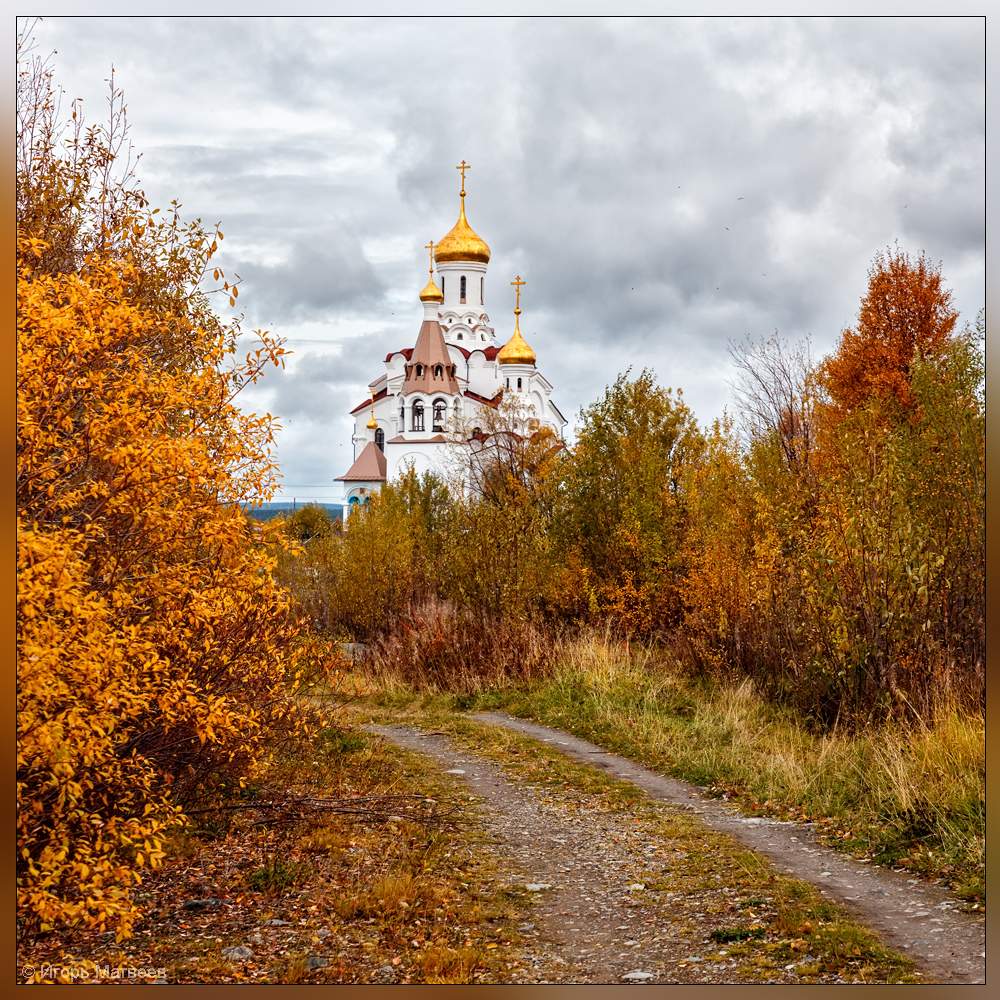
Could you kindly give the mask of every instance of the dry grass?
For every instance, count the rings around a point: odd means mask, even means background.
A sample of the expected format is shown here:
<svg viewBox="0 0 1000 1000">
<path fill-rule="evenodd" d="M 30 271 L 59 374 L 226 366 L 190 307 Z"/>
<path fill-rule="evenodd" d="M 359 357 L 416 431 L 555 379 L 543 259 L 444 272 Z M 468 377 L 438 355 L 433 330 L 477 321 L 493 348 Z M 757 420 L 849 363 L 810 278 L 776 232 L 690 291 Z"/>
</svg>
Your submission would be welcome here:
<svg viewBox="0 0 1000 1000">
<path fill-rule="evenodd" d="M 554 664 L 555 641 L 548 631 L 531 622 L 509 619 L 494 621 L 472 612 L 457 609 L 443 602 L 431 601 L 411 610 L 392 632 L 373 641 L 367 666 L 370 674 L 383 689 L 408 685 L 418 690 L 476 693 L 506 683 L 523 683 L 549 675 Z"/>
<path fill-rule="evenodd" d="M 497 707 L 567 729 L 621 753 L 739 800 L 752 811 L 816 820 L 831 841 L 851 851 L 927 875 L 946 878 L 960 895 L 975 905 L 984 897 L 985 729 L 983 718 L 957 712 L 943 713 L 933 727 L 890 725 L 857 731 L 812 732 L 793 715 L 758 696 L 749 680 L 733 685 L 691 678 L 668 656 L 598 638 L 561 643 L 553 676 L 533 683 L 496 688 L 475 698 L 452 698 L 457 707 Z"/>
</svg>

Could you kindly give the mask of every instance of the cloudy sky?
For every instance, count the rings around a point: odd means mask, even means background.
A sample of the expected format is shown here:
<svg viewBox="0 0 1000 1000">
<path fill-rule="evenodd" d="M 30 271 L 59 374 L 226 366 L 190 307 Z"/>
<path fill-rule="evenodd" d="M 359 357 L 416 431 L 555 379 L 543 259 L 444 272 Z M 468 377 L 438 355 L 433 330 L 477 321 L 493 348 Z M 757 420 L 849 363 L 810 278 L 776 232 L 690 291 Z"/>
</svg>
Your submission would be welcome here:
<svg viewBox="0 0 1000 1000">
<path fill-rule="evenodd" d="M 412 344 L 422 315 L 415 295 L 426 279 L 426 241 L 444 236 L 457 215 L 457 161 L 469 160 L 469 222 L 492 246 L 486 301 L 499 338 L 511 331 L 512 275 L 525 276 L 523 327 L 564 413 L 575 416 L 621 369 L 650 367 L 708 422 L 732 404 L 728 343 L 777 332 L 792 340 L 810 336 L 815 355 L 831 350 L 842 328 L 853 323 L 872 256 L 890 242 L 939 260 L 963 316 L 971 320 L 984 303 L 985 51 L 982 19 L 297 19 L 51 18 L 36 29 L 40 49 L 54 49 L 57 80 L 97 116 L 111 65 L 125 90 L 144 189 L 156 205 L 178 197 L 187 214 L 224 225 L 224 268 L 243 277 L 239 302 L 249 328 L 264 326 L 286 337 L 294 356 L 246 401 L 281 416 L 280 455 L 287 497 L 333 497 L 352 456 L 347 410 L 362 400 L 387 351 Z"/>
</svg>

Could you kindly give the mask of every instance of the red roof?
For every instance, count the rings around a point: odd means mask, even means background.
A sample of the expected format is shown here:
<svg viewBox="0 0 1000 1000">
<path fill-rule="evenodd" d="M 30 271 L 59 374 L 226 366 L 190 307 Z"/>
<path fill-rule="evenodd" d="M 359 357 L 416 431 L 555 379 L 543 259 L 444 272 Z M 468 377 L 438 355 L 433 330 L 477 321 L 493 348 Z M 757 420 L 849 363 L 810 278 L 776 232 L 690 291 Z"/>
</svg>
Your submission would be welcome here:
<svg viewBox="0 0 1000 1000">
<path fill-rule="evenodd" d="M 413 352 L 413 346 L 395 351 L 389 352 L 384 359 L 387 364 L 396 354 L 402 354 L 406 360 L 410 360 Z"/>
<path fill-rule="evenodd" d="M 346 474 L 339 478 L 339 481 L 385 481 L 387 466 L 385 455 L 374 441 L 369 441 Z"/>
<path fill-rule="evenodd" d="M 503 396 L 503 389 L 500 389 L 493 398 L 488 398 L 470 390 L 465 390 L 464 395 L 469 398 L 493 407 L 498 406 Z"/>
<path fill-rule="evenodd" d="M 371 406 L 372 398 L 376 401 L 386 397 L 388 394 L 387 388 L 383 388 L 371 398 L 358 405 L 349 412 L 353 415 Z"/>
</svg>

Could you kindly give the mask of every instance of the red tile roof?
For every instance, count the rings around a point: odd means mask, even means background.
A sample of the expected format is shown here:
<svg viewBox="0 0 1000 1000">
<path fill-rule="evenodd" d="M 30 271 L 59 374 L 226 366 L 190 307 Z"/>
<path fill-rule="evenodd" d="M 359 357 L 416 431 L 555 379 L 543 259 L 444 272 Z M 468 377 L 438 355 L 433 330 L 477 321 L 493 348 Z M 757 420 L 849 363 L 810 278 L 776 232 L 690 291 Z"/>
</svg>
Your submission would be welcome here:
<svg viewBox="0 0 1000 1000">
<path fill-rule="evenodd" d="M 493 398 L 488 398 L 470 390 L 465 390 L 464 395 L 469 398 L 493 407 L 498 406 L 503 396 L 503 389 L 499 389 Z"/>
<path fill-rule="evenodd" d="M 385 455 L 374 441 L 369 441 L 346 474 L 338 478 L 338 481 L 385 481 L 387 466 Z"/>
</svg>

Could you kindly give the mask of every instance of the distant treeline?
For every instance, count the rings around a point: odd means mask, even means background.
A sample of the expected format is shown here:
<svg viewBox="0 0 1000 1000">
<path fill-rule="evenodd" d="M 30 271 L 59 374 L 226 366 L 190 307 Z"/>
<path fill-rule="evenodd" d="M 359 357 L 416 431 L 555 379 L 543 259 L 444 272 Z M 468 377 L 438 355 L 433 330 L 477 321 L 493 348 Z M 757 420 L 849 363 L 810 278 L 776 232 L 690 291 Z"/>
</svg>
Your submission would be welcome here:
<svg viewBox="0 0 1000 1000">
<path fill-rule="evenodd" d="M 544 429 L 527 438 L 514 433 L 523 418 L 510 403 L 494 415 L 487 446 L 475 457 L 471 495 L 432 477 L 408 477 L 384 490 L 368 509 L 351 515 L 348 532 L 331 532 L 281 569 L 302 606 L 322 629 L 365 641 L 415 680 L 447 686 L 479 686 L 545 668 L 545 636 L 564 628 L 599 627 L 627 639 L 668 644 L 690 671 L 751 678 L 763 692 L 820 724 L 900 718 L 931 720 L 944 705 L 980 706 L 984 687 L 984 318 L 962 329 L 937 265 L 894 248 L 875 257 L 855 327 L 844 331 L 832 356 L 814 361 L 807 346 L 775 338 L 733 346 L 739 378 L 736 415 L 700 427 L 679 392 L 661 388 L 651 372 L 624 373 L 580 415 L 576 444 L 566 449 Z"/>
</svg>

